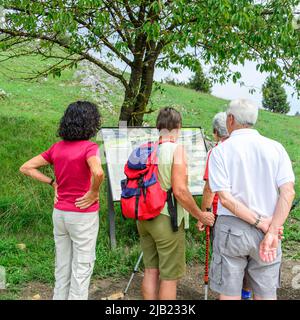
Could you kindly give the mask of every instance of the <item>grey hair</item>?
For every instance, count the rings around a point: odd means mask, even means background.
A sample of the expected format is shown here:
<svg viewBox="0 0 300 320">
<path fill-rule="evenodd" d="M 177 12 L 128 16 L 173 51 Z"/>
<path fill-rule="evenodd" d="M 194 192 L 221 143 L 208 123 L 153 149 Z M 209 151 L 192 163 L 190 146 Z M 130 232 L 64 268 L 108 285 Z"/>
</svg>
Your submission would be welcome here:
<svg viewBox="0 0 300 320">
<path fill-rule="evenodd" d="M 256 122 L 258 117 L 258 108 L 254 103 L 249 100 L 243 99 L 238 99 L 231 101 L 227 110 L 227 115 L 233 115 L 237 123 L 241 125 L 253 126 Z"/>
<path fill-rule="evenodd" d="M 229 136 L 228 135 L 228 133 L 226 125 L 226 113 L 224 112 L 219 112 L 214 116 L 212 124 L 214 132 L 221 138 Z"/>
</svg>

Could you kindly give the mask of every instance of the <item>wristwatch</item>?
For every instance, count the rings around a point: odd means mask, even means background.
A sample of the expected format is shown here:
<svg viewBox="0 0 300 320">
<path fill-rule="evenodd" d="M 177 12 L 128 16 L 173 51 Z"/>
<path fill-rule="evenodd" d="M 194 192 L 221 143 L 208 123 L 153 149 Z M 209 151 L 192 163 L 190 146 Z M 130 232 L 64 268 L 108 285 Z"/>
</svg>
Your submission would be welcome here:
<svg viewBox="0 0 300 320">
<path fill-rule="evenodd" d="M 49 183 L 52 187 L 53 185 L 53 184 L 55 181 L 55 179 L 52 179 L 50 183 Z"/>
<path fill-rule="evenodd" d="M 255 227 L 257 227 L 261 220 L 262 216 L 259 214 L 257 219 L 255 223 L 252 225 Z"/>
</svg>

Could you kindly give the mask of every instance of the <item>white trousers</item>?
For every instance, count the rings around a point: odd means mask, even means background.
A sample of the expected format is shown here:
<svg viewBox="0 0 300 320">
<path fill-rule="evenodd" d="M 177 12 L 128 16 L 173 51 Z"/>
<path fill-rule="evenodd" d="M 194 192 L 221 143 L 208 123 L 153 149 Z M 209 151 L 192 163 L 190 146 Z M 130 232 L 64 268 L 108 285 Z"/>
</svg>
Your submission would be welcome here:
<svg viewBox="0 0 300 320">
<path fill-rule="evenodd" d="M 96 257 L 95 251 L 97 238 L 99 227 L 99 217 L 98 212 L 68 212 L 54 209 L 53 214 L 54 236 L 56 253 L 55 258 L 55 284 L 53 300 L 87 300 L 90 281 L 93 272 L 94 264 Z"/>
</svg>

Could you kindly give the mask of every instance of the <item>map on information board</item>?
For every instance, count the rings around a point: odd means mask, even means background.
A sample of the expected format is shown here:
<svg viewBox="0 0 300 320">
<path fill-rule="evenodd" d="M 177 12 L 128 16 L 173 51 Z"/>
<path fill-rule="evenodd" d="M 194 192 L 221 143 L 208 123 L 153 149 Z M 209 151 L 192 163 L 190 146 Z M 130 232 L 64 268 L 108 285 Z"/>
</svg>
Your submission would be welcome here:
<svg viewBox="0 0 300 320">
<path fill-rule="evenodd" d="M 104 142 L 104 147 L 109 177 L 110 185 L 112 192 L 113 201 L 120 201 L 121 189 L 121 180 L 126 178 L 124 174 L 124 166 L 131 152 L 142 144 L 151 141 L 157 141 L 159 137 L 157 129 L 148 127 L 132 128 L 125 127 L 123 128 L 102 128 L 101 130 L 102 138 Z M 178 144 L 182 144 L 185 148 L 187 154 L 188 162 L 189 191 L 194 195 L 202 195 L 204 184 L 203 178 L 207 154 L 205 144 L 202 133 L 201 128 L 181 128 L 181 134 L 178 140 Z"/>
</svg>

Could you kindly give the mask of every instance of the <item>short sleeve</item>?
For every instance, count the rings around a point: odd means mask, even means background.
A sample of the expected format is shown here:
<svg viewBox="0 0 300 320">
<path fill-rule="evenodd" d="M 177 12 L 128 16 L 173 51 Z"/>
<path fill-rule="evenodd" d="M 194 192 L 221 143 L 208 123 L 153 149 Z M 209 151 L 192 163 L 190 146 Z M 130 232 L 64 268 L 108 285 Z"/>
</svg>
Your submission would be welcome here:
<svg viewBox="0 0 300 320">
<path fill-rule="evenodd" d="M 278 170 L 276 178 L 276 182 L 279 189 L 283 184 L 290 182 L 295 182 L 295 176 L 293 170 L 291 161 L 288 154 L 284 148 L 285 147 L 281 146 L 280 159 Z"/>
<path fill-rule="evenodd" d="M 203 178 L 204 182 L 205 181 L 209 180 L 209 160 L 211 153 L 212 150 L 210 150 L 207 155 L 206 166 L 205 165 L 205 170 Z"/>
<path fill-rule="evenodd" d="M 53 164 L 53 151 L 55 144 L 53 145 L 47 150 L 41 153 L 41 155 L 48 163 Z"/>
<path fill-rule="evenodd" d="M 221 153 L 219 152 L 220 148 L 214 148 L 211 153 L 209 160 L 209 182 L 212 192 L 225 191 L 231 191 L 231 186 L 229 178 L 227 174 L 227 172 Z"/>
<path fill-rule="evenodd" d="M 99 147 L 98 144 L 94 143 L 92 143 L 87 147 L 86 152 L 86 160 L 91 157 L 94 156 L 100 157 Z"/>
</svg>

